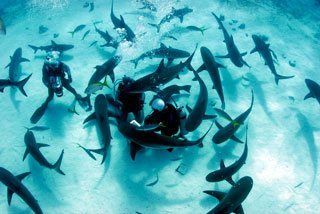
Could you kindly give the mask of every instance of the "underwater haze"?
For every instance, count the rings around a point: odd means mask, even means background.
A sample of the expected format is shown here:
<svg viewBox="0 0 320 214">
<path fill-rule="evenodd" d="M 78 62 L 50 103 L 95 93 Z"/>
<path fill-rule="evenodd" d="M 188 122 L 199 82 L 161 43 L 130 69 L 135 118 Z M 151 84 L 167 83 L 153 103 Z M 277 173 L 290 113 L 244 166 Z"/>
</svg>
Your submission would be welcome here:
<svg viewBox="0 0 320 214">
<path fill-rule="evenodd" d="M 240 213 L 240 203 L 245 213 L 277 214 L 290 213 L 318 214 L 320 210 L 320 171 L 319 167 L 320 135 L 320 86 L 317 93 L 319 99 L 305 98 L 310 91 L 304 79 L 309 79 L 320 85 L 320 0 L 204 0 L 200 1 L 184 0 L 148 0 L 157 9 L 144 8 L 144 0 L 113 0 L 113 10 L 116 17 L 122 16 L 125 23 L 135 34 L 134 41 L 127 41 L 128 31 L 114 27 L 110 17 L 112 0 L 0 0 L 0 50 L 1 81 L 10 79 L 10 86 L 1 86 L 4 92 L 0 94 L 0 133 L 2 137 L 0 145 L 0 166 L 16 176 L 22 173 L 31 172 L 22 182 L 40 206 L 43 213 L 111 213 L 128 214 L 207 213 L 215 207 L 223 205 L 223 201 L 204 193 L 204 191 L 219 191 L 231 195 L 230 188 L 237 193 L 226 206 L 230 211 L 214 211 L 210 213 Z M 109 87 L 102 86 L 89 97 L 93 105 L 98 94 L 115 94 L 116 83 L 125 75 L 136 80 L 156 71 L 162 57 L 146 56 L 135 65 L 132 61 L 148 51 L 162 47 L 171 47 L 191 53 L 196 49 L 191 65 L 197 70 L 206 60 L 203 46 L 209 49 L 217 63 L 221 64 L 219 71 L 225 104 L 223 111 L 218 85 L 214 86 L 208 71 L 198 72 L 204 82 L 208 93 L 205 115 L 218 115 L 215 119 L 204 119 L 196 130 L 188 133 L 185 137 L 189 140 L 197 140 L 210 130 L 203 140 L 203 147 L 195 146 L 176 148 L 171 152 L 164 149 L 144 149 L 136 154 L 135 161 L 130 156 L 130 141 L 122 135 L 114 118 L 109 117 L 111 139 L 105 160 L 101 165 L 102 155 L 84 151 L 80 146 L 91 149 L 100 149 L 104 135 L 100 131 L 98 122 L 82 123 L 95 110 L 86 111 L 75 100 L 73 94 L 64 89 L 62 97 L 54 96 L 44 114 L 35 125 L 29 121 L 36 109 L 47 99 L 48 90 L 42 81 L 42 67 L 47 54 L 44 46 L 53 45 L 52 40 L 58 44 L 75 45 L 71 49 L 63 51 L 60 59 L 70 67 L 73 80 L 71 84 L 80 95 L 84 96 L 90 78 L 96 70 L 96 66 L 103 64 L 115 55 L 123 57 L 114 70 L 115 82 L 107 75 L 106 81 Z M 191 85 L 190 93 L 185 91 L 173 96 L 174 102 L 188 113 L 186 105 L 195 109 L 199 96 L 203 96 L 200 81 L 192 81 L 195 75 L 190 66 L 186 67 L 168 83 L 160 86 L 160 90 L 170 85 Z M 39 149 L 49 163 L 54 164 L 64 150 L 60 169 L 66 174 L 64 175 L 40 165 L 30 154 L 24 159 L 26 149 L 25 138 L 27 129 L 36 126 L 32 131 L 37 143 L 50 144 Z M 0 174 L 0 213 L 34 213 L 33 209 L 15 192 L 9 206 L 7 196 L 7 178 Z M 227 167 L 239 160 L 244 152 L 246 144 L 248 149 L 247 157 L 232 178 L 236 184 L 232 185 L 225 181 L 207 182 L 206 175 L 222 168 L 221 159 Z M 226 57 L 216 57 L 228 54 L 227 42 L 218 21 L 222 23 L 239 51 L 243 60 L 240 67 Z M 224 127 L 230 124 L 239 130 L 231 138 L 220 144 L 214 143 L 211 138 L 219 131 L 219 124 Z M 271 61 L 267 61 L 262 52 L 251 51 L 256 47 L 251 35 L 258 35 L 266 45 Z M 22 48 L 22 56 L 25 60 L 19 61 L 14 74 L 10 74 L 8 64 L 14 60 L 13 54 L 18 48 Z M 167 21 L 162 19 L 173 11 L 187 7 L 193 9 L 182 17 L 178 15 Z M 144 116 L 153 112 L 149 104 L 156 92 L 146 91 Z M 117 42 L 115 48 L 102 38 L 96 29 L 108 32 Z M 254 97 L 251 111 L 245 121 L 239 123 L 234 119 L 249 109 L 252 99 L 251 90 Z M 24 87 L 25 95 L 14 85 L 31 74 Z M 171 64 L 176 65 L 186 61 L 187 57 L 176 58 Z M 242 184 L 242 178 L 252 178 L 253 186 Z M 246 126 L 247 130 L 247 144 L 236 142 L 233 137 L 246 141 Z M 204 66 L 209 71 L 210 58 Z M 239 205 L 232 209 L 232 202 Z M 282 76 L 276 85 L 278 75 Z M 237 187 L 245 189 L 238 192 Z M 95 156 L 96 161 L 88 153 Z"/>
</svg>

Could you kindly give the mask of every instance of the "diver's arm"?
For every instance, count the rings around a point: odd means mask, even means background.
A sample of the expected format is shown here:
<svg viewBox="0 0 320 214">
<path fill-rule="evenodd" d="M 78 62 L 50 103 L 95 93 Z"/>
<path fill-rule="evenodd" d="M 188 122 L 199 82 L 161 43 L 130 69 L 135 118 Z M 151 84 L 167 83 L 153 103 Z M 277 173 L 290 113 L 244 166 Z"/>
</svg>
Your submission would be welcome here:
<svg viewBox="0 0 320 214">
<path fill-rule="evenodd" d="M 49 82 L 49 72 L 46 65 L 44 64 L 42 68 L 42 81 L 48 88 Z"/>
</svg>

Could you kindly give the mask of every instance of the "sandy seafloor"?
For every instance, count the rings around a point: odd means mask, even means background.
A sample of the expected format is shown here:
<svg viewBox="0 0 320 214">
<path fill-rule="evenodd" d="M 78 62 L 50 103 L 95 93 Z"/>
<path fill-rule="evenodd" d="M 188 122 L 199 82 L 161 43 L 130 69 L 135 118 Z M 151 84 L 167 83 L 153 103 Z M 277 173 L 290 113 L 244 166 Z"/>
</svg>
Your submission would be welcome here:
<svg viewBox="0 0 320 214">
<path fill-rule="evenodd" d="M 204 190 L 228 191 L 230 186 L 227 182 L 207 183 L 204 176 L 217 169 L 221 158 L 229 165 L 239 158 L 244 146 L 231 141 L 215 146 L 210 139 L 217 130 L 214 126 L 204 141 L 204 148 L 193 147 L 185 149 L 177 149 L 172 152 L 146 150 L 138 153 L 135 161 L 130 160 L 128 143 L 118 131 L 115 123 L 111 121 L 112 141 L 106 164 L 100 165 L 101 157 L 97 156 L 97 161 L 92 160 L 84 151 L 77 147 L 77 142 L 89 148 L 100 148 L 95 122 L 84 127 L 81 122 L 90 114 L 77 106 L 80 115 L 71 114 L 67 110 L 73 103 L 73 95 L 66 91 L 62 98 L 55 98 L 38 124 L 51 127 L 47 132 L 35 132 L 36 141 L 52 145 L 41 149 L 50 162 L 54 163 L 63 148 L 65 152 L 61 168 L 66 176 L 42 167 L 29 156 L 23 163 L 25 126 L 30 127 L 29 117 L 47 96 L 47 90 L 41 82 L 41 70 L 45 52 L 34 53 L 27 45 L 48 45 L 54 33 L 60 33 L 55 42 L 73 44 L 75 48 L 65 53 L 64 60 L 71 68 L 73 76 L 73 86 L 82 94 L 96 65 L 102 64 L 114 54 L 114 49 L 98 47 L 105 43 L 94 30 L 92 22 L 102 20 L 98 27 L 116 36 L 110 17 L 111 1 L 95 0 L 95 10 L 89 13 L 87 8 L 83 8 L 84 0 L 32 0 L 5 5 L 2 17 L 7 25 L 7 36 L 0 35 L 0 54 L 1 79 L 8 78 L 8 69 L 4 69 L 15 49 L 22 46 L 24 56 L 32 61 L 21 64 L 22 78 L 31 73 L 32 77 L 25 87 L 28 97 L 24 97 L 14 89 L 5 89 L 0 99 L 1 136 L 0 151 L 0 165 L 16 175 L 28 171 L 32 173 L 23 182 L 36 198 L 45 213 L 205 213 L 217 205 L 217 200 L 203 193 Z M 126 21 L 137 35 L 141 35 L 133 47 L 123 43 L 116 53 L 123 56 L 122 63 L 115 69 L 116 79 L 125 75 L 137 78 L 155 70 L 161 59 L 141 60 L 136 70 L 129 61 L 145 51 L 159 46 L 161 35 L 170 30 L 178 40 L 166 39 L 160 41 L 167 45 L 192 52 L 197 44 L 208 47 L 215 55 L 226 53 L 223 36 L 211 12 L 225 15 L 225 27 L 232 34 L 241 52 L 249 51 L 255 46 L 250 35 L 258 33 L 267 36 L 279 62 L 276 68 L 280 75 L 295 75 L 294 79 L 282 80 L 277 87 L 271 73 L 258 54 L 246 55 L 245 59 L 251 67 L 236 68 L 229 59 L 216 59 L 228 68 L 221 70 L 227 112 L 234 118 L 250 106 L 250 88 L 242 79 L 243 75 L 251 75 L 250 83 L 256 98 L 249 120 L 248 141 L 249 155 L 246 163 L 236 175 L 235 180 L 247 175 L 252 177 L 254 182 L 253 189 L 242 205 L 246 213 L 274 214 L 279 213 L 294 213 L 315 214 L 320 212 L 319 154 L 320 139 L 319 104 L 315 99 L 302 100 L 308 91 L 303 79 L 310 78 L 320 83 L 319 71 L 320 63 L 319 38 L 320 30 L 319 7 L 312 1 L 252 1 L 201 1 L 181 0 L 153 1 L 159 7 L 154 20 L 124 13 L 136 12 L 141 5 L 133 1 L 115 1 L 114 9 L 117 16 L 123 14 Z M 164 25 L 158 35 L 147 23 L 158 22 L 173 7 L 180 8 L 186 5 L 193 9 L 193 13 L 186 15 L 182 24 L 176 19 Z M 8 207 L 5 186 L 0 184 L 0 213 L 33 213 L 16 194 Z M 198 92 L 198 83 L 191 81 L 193 73 L 185 71 L 172 84 L 192 84 L 190 96 L 181 96 L 176 99 L 179 105 L 194 105 Z M 208 75 L 205 71 L 200 75 L 206 81 L 209 94 L 207 113 L 214 113 L 211 103 L 221 104 Z M 175 27 L 193 25 L 210 27 L 203 36 L 199 32 L 177 33 Z M 211 121 L 204 121 L 198 129 L 186 137 L 194 139 L 203 134 L 210 125 Z M 72 38 L 68 32 L 80 24 L 87 24 L 86 28 Z M 196 69 L 203 62 L 198 48 L 192 64 Z M 309 123 L 301 127 L 296 116 L 298 112 L 304 114 Z M 186 174 L 182 175 L 174 171 L 181 163 L 188 168 Z M 310 155 L 308 143 L 314 143 L 319 150 Z M 37 28 L 43 24 L 50 29 L 40 36 Z M 245 129 L 243 125 L 236 136 L 245 139 Z M 145 185 L 156 179 L 158 173 L 159 183 L 150 187 Z M 92 30 L 84 41 L 80 40 L 87 29 Z M 245 23 L 245 30 L 236 28 L 240 23 Z M 145 114 L 151 112 L 150 107 L 145 104 Z M 146 103 L 150 100 L 152 93 L 147 93 Z M 296 67 L 289 66 L 289 61 L 295 61 Z M 225 125 L 227 121 L 218 117 L 219 122 Z M 88 48 L 95 39 L 98 45 Z M 231 20 L 238 20 L 236 24 L 230 25 Z M 105 89 L 104 93 L 110 93 L 110 89 Z M 183 158 L 173 162 L 178 156 Z"/>
</svg>

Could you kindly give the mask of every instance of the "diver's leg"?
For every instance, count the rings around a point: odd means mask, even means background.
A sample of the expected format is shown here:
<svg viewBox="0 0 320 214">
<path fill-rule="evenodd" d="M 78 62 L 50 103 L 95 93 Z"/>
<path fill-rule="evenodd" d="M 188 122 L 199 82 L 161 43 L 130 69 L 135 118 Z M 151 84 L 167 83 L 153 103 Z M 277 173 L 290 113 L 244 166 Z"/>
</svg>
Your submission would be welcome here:
<svg viewBox="0 0 320 214">
<path fill-rule="evenodd" d="M 44 114 L 47 107 L 49 103 L 53 98 L 54 96 L 54 92 L 52 88 L 48 88 L 48 96 L 45 101 L 33 114 L 30 119 L 30 122 L 33 124 L 37 123 L 41 118 Z"/>
<path fill-rule="evenodd" d="M 65 88 L 73 94 L 76 98 L 76 99 L 80 99 L 81 97 L 81 95 L 76 92 L 76 91 L 70 84 L 67 80 L 63 80 L 62 83 L 63 87 Z"/>
<path fill-rule="evenodd" d="M 184 110 L 183 112 L 182 108 L 179 113 L 180 125 L 180 134 L 179 132 L 180 137 L 184 137 L 184 134 L 185 136 L 188 132 L 185 127 L 187 115 L 186 114 Z"/>
</svg>

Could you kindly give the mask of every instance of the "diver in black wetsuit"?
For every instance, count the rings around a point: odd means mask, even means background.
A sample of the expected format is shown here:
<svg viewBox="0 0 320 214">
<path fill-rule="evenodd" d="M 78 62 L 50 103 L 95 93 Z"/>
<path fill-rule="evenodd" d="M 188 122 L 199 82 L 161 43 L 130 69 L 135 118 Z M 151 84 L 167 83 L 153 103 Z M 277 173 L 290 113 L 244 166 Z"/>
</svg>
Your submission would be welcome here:
<svg viewBox="0 0 320 214">
<path fill-rule="evenodd" d="M 30 119 L 31 123 L 36 123 L 40 120 L 44 113 L 49 103 L 53 98 L 55 93 L 57 97 L 63 96 L 63 87 L 69 91 L 74 95 L 76 99 L 83 108 L 86 106 L 85 98 L 81 97 L 76 91 L 70 84 L 72 82 L 72 78 L 71 74 L 70 69 L 67 65 L 60 61 L 59 62 L 60 52 L 56 51 L 52 51 L 47 54 L 42 70 L 42 80 L 44 84 L 48 89 L 48 96 L 44 103 L 36 110 Z"/>
<path fill-rule="evenodd" d="M 145 98 L 145 94 L 143 93 L 129 93 L 129 92 L 125 90 L 126 86 L 134 82 L 132 78 L 124 76 L 119 84 L 118 89 L 117 87 L 116 98 L 117 101 L 120 105 L 120 109 L 122 113 L 122 120 L 127 120 L 128 114 L 132 112 L 134 115 L 135 119 L 138 123 L 142 123 L 144 118 L 144 114 L 143 109 Z"/>
<path fill-rule="evenodd" d="M 161 131 L 161 134 L 169 136 L 172 136 L 178 133 L 180 127 L 180 136 L 182 137 L 186 134 L 185 125 L 186 115 L 182 108 L 177 108 L 173 106 L 173 105 L 169 103 L 165 103 L 161 98 L 156 98 L 156 99 L 152 101 L 151 105 L 153 110 L 153 112 L 145 118 L 144 124 L 146 125 L 151 124 L 160 124 L 159 128 L 155 131 Z"/>
</svg>

